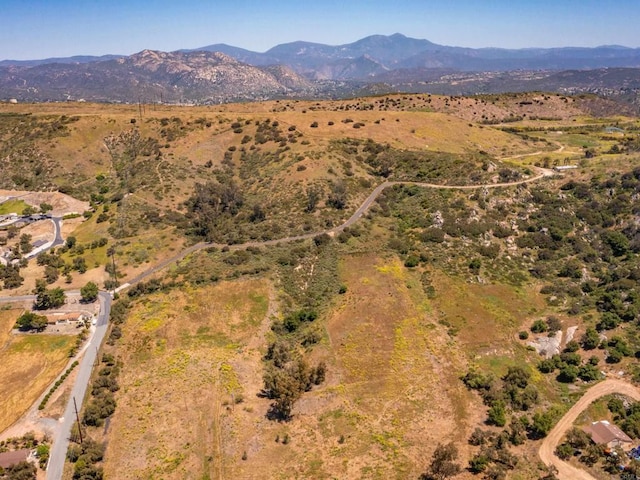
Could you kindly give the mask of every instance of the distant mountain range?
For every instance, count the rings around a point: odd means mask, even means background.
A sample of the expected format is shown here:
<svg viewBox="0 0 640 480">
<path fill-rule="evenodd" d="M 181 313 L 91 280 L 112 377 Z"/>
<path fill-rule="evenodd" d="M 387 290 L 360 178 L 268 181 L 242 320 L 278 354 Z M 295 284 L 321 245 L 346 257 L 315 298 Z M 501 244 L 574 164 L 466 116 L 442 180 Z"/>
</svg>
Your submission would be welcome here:
<svg viewBox="0 0 640 480">
<path fill-rule="evenodd" d="M 546 72 L 541 76 L 554 79 L 546 82 L 551 89 L 568 88 L 555 73 L 573 69 L 573 77 L 581 77 L 581 71 L 597 70 L 589 77 L 602 88 L 638 88 L 640 49 L 617 46 L 604 46 L 592 48 L 510 49 L 486 48 L 478 49 L 444 46 L 398 34 L 389 36 L 373 35 L 349 44 L 334 46 L 302 41 L 278 45 L 263 53 L 255 52 L 223 44 L 219 44 L 168 53 L 146 50 L 130 56 L 108 55 L 99 57 L 83 56 L 25 61 L 0 61 L 0 97 L 23 100 L 42 101 L 84 98 L 88 100 L 134 102 L 143 98 L 148 101 L 185 102 L 206 103 L 297 96 L 305 97 L 350 95 L 362 91 L 392 91 L 422 84 L 421 91 L 430 85 L 446 86 L 448 78 L 458 78 L 450 86 L 465 84 L 465 88 L 448 89 L 461 94 L 503 89 L 500 84 L 509 85 L 509 90 L 521 90 L 528 82 L 522 82 L 521 74 L 500 75 L 500 72 Z M 603 69 L 624 69 L 629 69 L 627 85 L 615 85 L 610 82 L 616 75 L 605 74 Z"/>
</svg>

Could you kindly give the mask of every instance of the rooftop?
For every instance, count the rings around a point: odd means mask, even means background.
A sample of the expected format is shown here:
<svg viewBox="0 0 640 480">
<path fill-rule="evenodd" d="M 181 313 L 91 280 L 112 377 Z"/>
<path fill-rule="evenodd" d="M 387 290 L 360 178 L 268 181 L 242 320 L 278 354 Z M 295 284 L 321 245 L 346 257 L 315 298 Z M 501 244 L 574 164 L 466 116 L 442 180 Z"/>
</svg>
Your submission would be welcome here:
<svg viewBox="0 0 640 480">
<path fill-rule="evenodd" d="M 632 439 L 616 426 L 611 424 L 607 421 L 603 420 L 604 421 L 593 422 L 588 431 L 591 435 L 592 440 L 597 444 L 607 444 L 615 440 L 622 442 L 628 443 L 632 442 Z"/>
<path fill-rule="evenodd" d="M 26 460 L 30 453 L 30 449 L 21 449 L 23 450 L 12 451 L 0 453 L 0 467 L 7 468 Z"/>
</svg>

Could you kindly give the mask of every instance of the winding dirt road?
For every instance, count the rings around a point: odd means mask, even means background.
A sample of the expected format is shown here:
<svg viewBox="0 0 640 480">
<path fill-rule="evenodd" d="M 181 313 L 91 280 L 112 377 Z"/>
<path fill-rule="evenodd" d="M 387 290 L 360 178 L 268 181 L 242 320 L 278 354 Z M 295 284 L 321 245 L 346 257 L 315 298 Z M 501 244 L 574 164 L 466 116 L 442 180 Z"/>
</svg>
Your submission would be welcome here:
<svg viewBox="0 0 640 480">
<path fill-rule="evenodd" d="M 555 426 L 543 441 L 539 451 L 539 455 L 542 461 L 548 466 L 554 465 L 558 471 L 557 475 L 560 480 L 597 480 L 586 472 L 571 465 L 563 461 L 554 454 L 556 447 L 568 429 L 570 429 L 577 418 L 592 402 L 603 396 L 616 393 L 623 394 L 636 400 L 640 400 L 640 390 L 636 387 L 626 382 L 619 380 L 612 379 L 606 380 L 590 388 L 570 409 Z"/>
<path fill-rule="evenodd" d="M 232 245 L 221 244 L 213 242 L 200 242 L 185 249 L 173 256 L 165 259 L 149 269 L 130 279 L 123 282 L 116 290 L 116 293 L 144 280 L 154 274 L 162 270 L 168 266 L 181 260 L 190 254 L 203 249 L 211 247 L 221 248 L 226 247 L 230 250 L 240 250 L 250 247 L 260 247 L 310 239 L 322 234 L 336 235 L 346 228 L 351 226 L 359 220 L 370 207 L 381 193 L 387 188 L 397 185 L 412 185 L 425 188 L 459 190 L 489 189 L 515 186 L 530 183 L 557 174 L 553 170 L 536 167 L 539 173 L 534 176 L 521 180 L 511 182 L 473 185 L 447 185 L 410 181 L 386 181 L 376 187 L 351 216 L 342 224 L 327 230 L 265 241 L 255 241 Z"/>
</svg>

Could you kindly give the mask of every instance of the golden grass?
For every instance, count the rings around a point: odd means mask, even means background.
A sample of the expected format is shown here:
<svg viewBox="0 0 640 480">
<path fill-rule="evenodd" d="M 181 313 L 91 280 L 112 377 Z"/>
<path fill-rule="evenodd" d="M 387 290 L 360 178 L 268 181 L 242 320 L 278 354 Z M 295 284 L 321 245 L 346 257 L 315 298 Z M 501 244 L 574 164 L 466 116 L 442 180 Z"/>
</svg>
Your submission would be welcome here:
<svg viewBox="0 0 640 480">
<path fill-rule="evenodd" d="M 257 397 L 262 385 L 262 362 L 268 329 L 268 282 L 257 280 L 226 282 L 210 287 L 179 290 L 147 298 L 133 309 L 126 323 L 118 354 L 124 363 L 118 395 L 118 409 L 111 422 L 105 475 L 115 478 L 325 478 L 332 475 L 342 478 L 406 478 L 422 471 L 425 449 L 431 452 L 438 440 L 449 434 L 461 439 L 467 434 L 467 421 L 475 415 L 469 405 L 475 401 L 457 380 L 465 365 L 464 357 L 450 345 L 445 330 L 424 312 L 429 310 L 428 300 L 406 285 L 415 285 L 415 278 L 395 258 L 384 260 L 372 255 L 347 257 L 340 274 L 348 289 L 328 315 L 328 341 L 312 352 L 311 363 L 323 358 L 329 363 L 329 379 L 298 400 L 293 421 L 285 424 L 265 420 L 269 400 Z M 292 439 L 288 446 L 273 440 L 286 434 Z M 243 402 L 234 406 L 231 399 L 243 395 Z M 247 460 L 240 459 L 246 450 Z"/>
<path fill-rule="evenodd" d="M 222 403 L 244 394 L 249 404 L 260 400 L 255 397 L 259 385 L 248 387 L 247 382 L 238 380 L 248 367 L 258 368 L 261 353 L 248 347 L 267 313 L 269 284 L 265 281 L 249 280 L 196 289 L 186 288 L 166 294 L 151 296 L 135 307 L 123 328 L 124 335 L 119 355 L 125 364 L 120 379 L 121 389 L 117 396 L 119 406 L 112 420 L 105 468 L 107 476 L 114 478 L 219 478 L 220 471 L 228 472 L 228 464 L 232 461 L 227 454 L 227 445 L 234 440 L 222 428 L 230 428 Z M 255 371 L 253 381 L 259 381 L 259 373 Z"/>
<path fill-rule="evenodd" d="M 245 126 L 246 133 L 251 134 L 255 120 L 277 119 L 285 133 L 289 126 L 295 125 L 310 145 L 290 144 L 292 154 L 323 150 L 331 139 L 347 137 L 368 138 L 402 148 L 421 149 L 458 153 L 483 150 L 498 156 L 533 150 L 520 138 L 491 127 L 474 124 L 459 116 L 459 111 L 439 107 L 442 112 L 415 111 L 334 111 L 342 102 L 322 102 L 316 110 L 313 102 L 299 102 L 293 111 L 272 112 L 280 106 L 277 101 L 207 107 L 148 106 L 140 119 L 137 107 L 118 105 L 105 105 L 81 103 L 0 106 L 0 110 L 45 115 L 56 114 L 79 117 L 69 124 L 70 135 L 57 138 L 40 146 L 61 166 L 63 171 L 86 177 L 88 182 L 98 173 L 108 173 L 111 169 L 111 159 L 103 141 L 106 137 L 133 128 L 139 129 L 141 136 L 157 136 L 158 124 L 154 119 L 178 117 L 183 123 L 186 135 L 171 142 L 171 148 L 163 151 L 164 161 L 188 170 L 210 160 L 218 165 L 229 145 L 240 146 L 241 136 L 230 131 L 230 123 L 237 120 L 251 120 L 252 126 Z M 171 194 L 183 198 L 178 191 L 181 186 L 191 186 L 192 178 L 179 178 Z M 203 117 L 210 123 L 210 127 L 195 126 L 194 121 Z M 365 127 L 354 129 L 353 124 L 361 121 Z M 342 123 L 347 118 L 353 119 L 354 123 Z M 309 126 L 314 122 L 319 123 L 316 129 Z M 365 103 L 375 99 L 362 99 Z M 136 118 L 135 125 L 130 122 Z"/>
<path fill-rule="evenodd" d="M 434 303 L 440 314 L 439 322 L 456 331 L 456 337 L 473 353 L 480 353 L 508 347 L 521 325 L 525 324 L 532 315 L 540 315 L 544 308 L 543 298 L 531 287 L 516 287 L 499 284 L 470 284 L 459 278 L 448 276 L 440 272 L 434 272 L 433 283 L 438 296 Z"/>
<path fill-rule="evenodd" d="M 10 309 L 2 308 L 0 311 L 0 347 L 4 347 L 10 342 L 13 337 L 11 333 L 11 330 L 15 324 L 16 321 L 23 311 L 22 309 Z"/>
<path fill-rule="evenodd" d="M 530 316 L 545 309 L 540 299 L 529 290 L 499 285 L 475 285 L 433 274 L 437 297 L 430 301 L 421 290 L 418 273 L 404 267 L 395 256 L 383 257 L 373 254 L 357 254 L 343 258 L 339 274 L 347 289 L 318 321 L 326 321 L 327 339 L 310 354 L 311 364 L 323 359 L 329 364 L 327 382 L 307 393 L 296 404 L 293 421 L 284 424 L 265 420 L 269 400 L 257 396 L 262 385 L 262 356 L 267 345 L 269 300 L 267 281 L 256 280 L 229 282 L 202 288 L 188 288 L 151 296 L 138 303 L 127 320 L 118 353 L 123 362 L 117 411 L 111 422 L 105 474 L 114 478 L 416 478 L 438 442 L 453 439 L 460 445 L 462 457 L 469 454 L 465 439 L 486 414 L 478 397 L 466 390 L 459 379 L 473 361 L 500 374 L 509 362 L 518 362 L 526 352 L 516 343 L 515 333 Z M 447 331 L 457 326 L 458 316 L 466 318 L 454 337 Z M 292 440 L 287 445 L 273 441 L 286 435 Z M 234 405 L 232 399 L 241 395 L 244 402 Z M 445 318 L 456 320 L 449 326 L 441 324 Z"/>
<path fill-rule="evenodd" d="M 60 374 L 68 362 L 68 352 L 75 341 L 75 337 L 43 334 L 12 335 L 10 331 L 22 310 L 1 310 L 0 315 L 0 356 L 2 360 L 0 364 L 0 396 L 0 432 L 16 421 L 37 399 L 49 386 L 54 379 Z"/>
<path fill-rule="evenodd" d="M 371 253 L 345 258 L 341 270 L 342 280 L 349 290 L 340 299 L 329 318 L 327 325 L 330 341 L 327 354 L 331 360 L 330 380 L 307 400 L 301 400 L 303 416 L 291 429 L 296 435 L 293 449 L 300 460 L 298 466 L 311 478 L 322 478 L 326 475 L 341 478 L 412 478 L 418 476 L 423 466 L 423 457 L 429 455 L 436 443 L 446 436 L 462 438 L 469 415 L 469 397 L 456 378 L 464 368 L 464 360 L 455 348 L 449 348 L 447 334 L 424 312 L 429 309 L 424 295 L 412 291 L 413 275 L 394 257 L 385 260 Z M 294 476 L 295 468 L 289 456 L 282 458 L 279 468 L 286 476 Z M 255 463 L 261 464 L 272 451 L 268 449 Z M 246 469 L 246 479 L 257 471 Z M 343 443 L 338 442 L 341 435 L 346 439 Z"/>
</svg>

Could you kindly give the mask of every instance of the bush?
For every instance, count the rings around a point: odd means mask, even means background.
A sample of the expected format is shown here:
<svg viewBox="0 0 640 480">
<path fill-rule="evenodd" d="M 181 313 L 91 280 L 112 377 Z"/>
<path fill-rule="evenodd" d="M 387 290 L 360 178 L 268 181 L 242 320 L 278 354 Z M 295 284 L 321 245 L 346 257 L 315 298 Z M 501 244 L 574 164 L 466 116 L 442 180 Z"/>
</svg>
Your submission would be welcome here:
<svg viewBox="0 0 640 480">
<path fill-rule="evenodd" d="M 546 332 L 548 329 L 548 327 L 547 323 L 542 320 L 539 319 L 535 321 L 531 327 L 531 331 L 534 333 L 538 333 L 537 334 Z"/>
<path fill-rule="evenodd" d="M 623 357 L 622 352 L 621 354 L 618 350 L 612 349 L 608 351 L 608 354 L 606 358 L 606 362 L 609 363 L 613 364 L 620 363 Z"/>
<path fill-rule="evenodd" d="M 472 473 L 477 474 L 485 471 L 488 467 L 491 461 L 489 457 L 484 454 L 480 453 L 473 456 L 469 462 L 469 469 Z"/>
<path fill-rule="evenodd" d="M 552 373 L 556 368 L 556 363 L 551 359 L 545 359 L 541 361 L 540 361 L 537 367 L 539 371 L 546 374 L 548 373 Z"/>
<path fill-rule="evenodd" d="M 553 408 L 543 412 L 538 412 L 533 415 L 532 422 L 528 429 L 532 438 L 537 439 L 544 438 L 552 428 L 559 416 L 560 412 Z"/>
<path fill-rule="evenodd" d="M 404 263 L 404 267 L 412 268 L 416 267 L 419 263 L 419 258 L 414 255 L 409 255 L 406 259 Z"/>
<path fill-rule="evenodd" d="M 561 459 L 566 461 L 572 457 L 574 453 L 574 448 L 570 445 L 567 443 L 563 443 L 559 445 L 558 445 L 555 451 L 555 455 L 559 457 Z"/>
<path fill-rule="evenodd" d="M 554 333 L 562 329 L 562 325 L 560 321 L 557 317 L 551 316 L 547 318 L 546 322 L 548 327 L 548 331 L 551 333 Z"/>
<path fill-rule="evenodd" d="M 570 352 L 568 353 L 576 352 L 579 350 L 580 346 L 578 342 L 574 340 L 571 340 L 565 345 L 564 352 Z"/>
<path fill-rule="evenodd" d="M 578 368 L 574 365 L 566 365 L 561 369 L 559 374 L 557 380 L 563 383 L 573 383 L 577 378 L 579 373 Z"/>
<path fill-rule="evenodd" d="M 467 388 L 478 390 L 489 390 L 494 383 L 496 379 L 490 374 L 484 374 L 480 372 L 470 371 L 462 379 L 463 383 L 467 386 Z"/>
<path fill-rule="evenodd" d="M 494 425 L 500 427 L 505 426 L 506 422 L 506 408 L 504 403 L 502 400 L 494 401 L 488 412 L 487 424 Z"/>
<path fill-rule="evenodd" d="M 593 364 L 590 363 L 585 365 L 580 366 L 578 370 L 578 377 L 583 381 L 588 382 L 598 380 L 601 376 L 599 369 Z"/>
<path fill-rule="evenodd" d="M 581 336 L 580 342 L 582 346 L 585 350 L 591 350 L 597 348 L 600 342 L 600 338 L 596 330 L 592 328 L 588 328 L 585 333 Z"/>
</svg>

